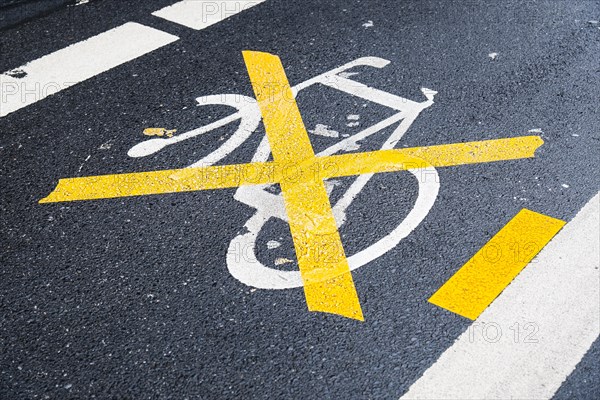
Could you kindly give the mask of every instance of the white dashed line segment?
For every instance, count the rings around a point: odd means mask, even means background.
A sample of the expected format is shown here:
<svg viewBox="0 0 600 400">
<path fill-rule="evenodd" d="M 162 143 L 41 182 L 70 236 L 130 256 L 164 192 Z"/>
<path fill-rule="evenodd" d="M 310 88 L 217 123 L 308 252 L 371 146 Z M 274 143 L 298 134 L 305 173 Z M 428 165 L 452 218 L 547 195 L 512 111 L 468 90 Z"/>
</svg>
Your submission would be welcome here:
<svg viewBox="0 0 600 400">
<path fill-rule="evenodd" d="M 0 75 L 1 98 L 0 103 L 0 118 L 15 111 L 32 104 L 66 88 L 91 78 L 101 73 L 146 54 L 179 39 L 178 37 L 131 21 L 122 25 L 32 61 L 16 69 Z"/>
<path fill-rule="evenodd" d="M 266 0 L 227 0 L 219 1 L 193 0 L 184 0 L 156 11 L 152 15 L 159 17 L 196 30 L 200 30 L 217 23 L 234 15 L 261 3 Z"/>
</svg>

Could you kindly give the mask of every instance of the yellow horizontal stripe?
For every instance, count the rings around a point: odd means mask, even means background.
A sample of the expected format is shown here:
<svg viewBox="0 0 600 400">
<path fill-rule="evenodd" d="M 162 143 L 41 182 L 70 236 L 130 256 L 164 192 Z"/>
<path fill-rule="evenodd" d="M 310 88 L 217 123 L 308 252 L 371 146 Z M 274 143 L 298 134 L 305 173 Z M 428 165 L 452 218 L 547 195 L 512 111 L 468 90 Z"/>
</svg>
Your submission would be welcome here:
<svg viewBox="0 0 600 400">
<path fill-rule="evenodd" d="M 251 163 L 220 166 L 214 166 L 143 172 L 60 179 L 58 185 L 50 195 L 38 202 L 42 203 L 61 202 L 159 194 L 237 187 L 243 185 L 250 185 L 276 183 L 273 167 L 273 163 Z"/>
<path fill-rule="evenodd" d="M 321 158 L 319 170 L 323 172 L 323 178 L 330 178 L 371 173 L 391 172 L 403 170 L 432 167 L 446 167 L 467 164 L 482 163 L 534 157 L 535 151 L 543 144 L 543 140 L 538 136 L 526 136 L 522 137 L 508 138 L 480 141 L 400 149 L 383 150 L 368 152 L 337 155 Z"/>
<path fill-rule="evenodd" d="M 306 182 L 315 179 L 324 179 L 370 173 L 389 172 L 428 167 L 426 166 L 443 167 L 464 164 L 480 163 L 533 157 L 535 150 L 544 142 L 537 136 L 520 137 L 402 149 L 386 150 L 311 158 L 298 162 L 271 162 L 240 164 L 107 175 L 60 179 L 56 189 L 39 203 L 62 202 L 193 191 L 275 183 L 283 181 Z"/>
<path fill-rule="evenodd" d="M 543 215 L 529 210 L 523 209 L 510 221 L 438 290 L 430 297 L 429 302 L 443 308 L 470 319 L 475 320 L 507 286 L 564 225 L 564 221 Z"/>
</svg>

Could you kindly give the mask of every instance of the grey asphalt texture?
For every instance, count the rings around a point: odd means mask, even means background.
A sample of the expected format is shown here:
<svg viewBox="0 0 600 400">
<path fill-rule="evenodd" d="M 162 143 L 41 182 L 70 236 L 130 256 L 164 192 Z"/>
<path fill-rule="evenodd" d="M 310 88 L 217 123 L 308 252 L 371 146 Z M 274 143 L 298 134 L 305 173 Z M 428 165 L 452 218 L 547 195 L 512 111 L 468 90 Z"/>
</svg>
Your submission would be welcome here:
<svg viewBox="0 0 600 400">
<path fill-rule="evenodd" d="M 587 21 L 600 19 L 599 1 L 436 1 L 270 0 L 199 32 L 149 15 L 173 0 L 134 2 L 106 0 L 63 8 L 0 31 L 0 71 L 5 71 L 131 20 L 177 35 L 182 39 L 0 119 L 0 398 L 151 398 L 216 398 L 397 399 L 468 328 L 470 321 L 426 302 L 428 298 L 523 207 L 568 221 L 597 193 L 599 172 L 600 29 Z M 365 317 L 365 323 L 307 310 L 302 290 L 253 290 L 228 274 L 225 258 L 230 240 L 238 234 L 255 210 L 233 199 L 234 189 L 70 203 L 38 204 L 55 186 L 59 178 L 184 167 L 212 151 L 233 131 L 230 126 L 143 159 L 128 158 L 127 150 L 144 139 L 143 128 L 158 126 L 185 132 L 230 113 L 219 107 L 196 107 L 195 97 L 223 93 L 253 94 L 240 51 L 249 49 L 279 54 L 292 85 L 357 58 L 371 55 L 392 61 L 383 70 L 359 69 L 352 79 L 416 101 L 424 101 L 421 86 L 439 91 L 434 105 L 420 115 L 399 145 L 408 147 L 529 135 L 528 130 L 541 129 L 545 143 L 532 159 L 438 169 L 441 185 L 437 203 L 419 227 L 392 251 L 352 273 Z M 341 230 L 347 254 L 353 254 L 392 230 L 411 209 L 418 186 L 408 173 L 377 175 L 348 210 L 348 223 Z M 307 128 L 323 123 L 345 134 L 361 129 L 346 127 L 347 114 L 361 114 L 361 128 L 390 115 L 389 110 L 316 86 L 301 93 L 297 100 Z M 599 345 L 598 341 L 558 392 L 556 398 L 596 399 L 600 397 Z M 260 258 L 271 259 L 265 243 L 272 238 L 284 243 L 276 257 L 293 257 L 288 227 L 273 219 L 258 240 Z M 249 162 L 264 131 L 261 127 L 246 143 L 225 159 L 223 163 Z M 316 151 L 332 144 L 336 139 L 312 137 Z M 376 143 L 366 142 L 361 150 L 376 148 Z M 332 201 L 348 183 L 343 179 Z"/>
<path fill-rule="evenodd" d="M 44 16 L 61 9 L 66 6 L 76 4 L 76 0 L 0 0 L 0 31 L 6 30 L 20 25 L 28 21 Z"/>
</svg>

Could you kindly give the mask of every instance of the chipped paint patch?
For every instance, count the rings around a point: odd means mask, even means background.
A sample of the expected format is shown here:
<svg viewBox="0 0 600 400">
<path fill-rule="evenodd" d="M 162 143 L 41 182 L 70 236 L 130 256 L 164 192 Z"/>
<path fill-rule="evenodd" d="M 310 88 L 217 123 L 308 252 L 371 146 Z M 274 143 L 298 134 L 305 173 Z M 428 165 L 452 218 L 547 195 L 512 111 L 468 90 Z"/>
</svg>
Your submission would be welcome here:
<svg viewBox="0 0 600 400">
<path fill-rule="evenodd" d="M 108 141 L 100 145 L 98 149 L 101 150 L 109 150 L 112 146 L 111 140 L 108 140 Z"/>
<path fill-rule="evenodd" d="M 309 132 L 313 134 L 326 137 L 338 138 L 339 136 L 339 132 L 330 129 L 329 125 L 317 124 L 314 130 L 309 130 Z"/>
<path fill-rule="evenodd" d="M 498 55 L 498 53 L 492 52 L 493 53 L 489 53 L 488 56 L 490 58 L 493 60 L 497 60 L 496 59 Z"/>
<path fill-rule="evenodd" d="M 374 25 L 373 21 L 372 20 L 368 20 L 367 22 L 362 24 L 363 27 L 368 28 L 373 27 Z"/>
<path fill-rule="evenodd" d="M 173 137 L 174 133 L 178 130 L 174 129 L 172 130 L 168 130 L 165 128 L 148 128 L 144 129 L 143 134 L 147 136 L 157 136 L 162 137 L 164 136 L 169 137 Z"/>
<path fill-rule="evenodd" d="M 275 249 L 281 246 L 281 243 L 275 240 L 269 240 L 267 243 L 267 248 L 271 250 L 274 249 Z"/>
<path fill-rule="evenodd" d="M 280 257 L 275 259 L 274 264 L 277 266 L 290 263 L 294 263 L 292 262 L 294 261 L 287 258 Z"/>
<path fill-rule="evenodd" d="M 5 72 L 5 74 L 14 78 L 20 79 L 25 77 L 27 76 L 27 72 L 20 68 L 18 68 Z"/>
</svg>

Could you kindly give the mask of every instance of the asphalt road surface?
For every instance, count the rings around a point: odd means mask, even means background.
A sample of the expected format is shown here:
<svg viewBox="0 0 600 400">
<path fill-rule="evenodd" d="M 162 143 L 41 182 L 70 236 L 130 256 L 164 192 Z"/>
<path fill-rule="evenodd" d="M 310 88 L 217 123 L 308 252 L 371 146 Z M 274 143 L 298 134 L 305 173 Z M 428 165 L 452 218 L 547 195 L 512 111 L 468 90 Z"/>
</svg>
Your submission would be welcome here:
<svg viewBox="0 0 600 400">
<path fill-rule="evenodd" d="M 71 2 L 41 13 L 26 6 L 0 28 L 0 63 L 2 95 L 0 106 L 0 399 L 135 398 L 263 398 L 278 399 L 519 398 L 600 399 L 598 176 L 600 172 L 600 1 L 537 0 L 410 0 L 214 1 L 189 1 L 147 0 Z M 370 152 L 393 147 L 398 149 L 509 138 L 544 141 L 534 154 L 449 166 L 437 164 L 427 177 L 408 171 L 377 173 L 369 179 L 343 176 L 327 179 L 326 186 L 364 320 L 308 310 L 292 236 L 278 184 L 250 189 L 236 187 L 78 201 L 38 202 L 52 193 L 60 179 L 220 165 L 273 160 L 258 150 L 265 134 L 242 50 L 265 52 L 279 56 L 291 87 L 358 59 L 363 60 L 336 74 L 338 81 L 301 86 L 295 99 L 316 155 Z M 526 224 L 522 236 L 538 233 L 547 239 L 528 250 L 512 247 L 523 271 L 503 284 L 482 313 L 469 318 L 429 299 L 487 244 L 525 208 L 546 220 L 567 223 L 557 235 Z M 199 132 L 193 130 L 231 116 L 238 109 L 249 126 L 246 137 L 237 120 Z M 485 287 L 504 273 L 491 271 L 464 290 Z M 151 139 L 169 142 L 155 153 L 139 144 Z M 117 180 L 105 190 L 120 191 Z M 356 178 L 365 180 L 354 194 Z M 394 124 L 376 125 L 396 117 Z"/>
</svg>

